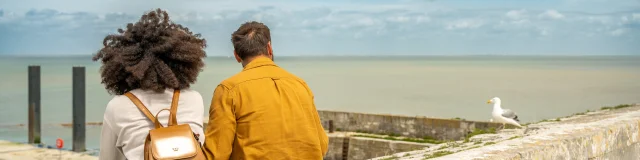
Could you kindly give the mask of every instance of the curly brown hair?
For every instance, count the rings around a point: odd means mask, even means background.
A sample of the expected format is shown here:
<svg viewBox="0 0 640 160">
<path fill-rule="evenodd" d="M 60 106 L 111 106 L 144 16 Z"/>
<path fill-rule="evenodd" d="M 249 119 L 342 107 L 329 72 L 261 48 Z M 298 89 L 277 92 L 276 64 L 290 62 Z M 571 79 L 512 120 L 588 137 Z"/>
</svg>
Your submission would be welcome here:
<svg viewBox="0 0 640 160">
<path fill-rule="evenodd" d="M 207 56 L 203 48 L 206 48 L 206 40 L 199 34 L 193 34 L 188 28 L 170 21 L 167 12 L 160 9 L 148 12 L 141 17 L 139 21 L 134 24 L 130 23 L 126 25 L 126 30 L 119 28 L 117 34 L 112 34 L 105 37 L 103 41 L 104 47 L 93 57 L 93 61 L 101 60 L 103 65 L 100 70 L 103 84 L 110 94 L 120 95 L 135 89 L 152 90 L 157 92 L 161 92 L 168 88 L 175 89 L 182 89 L 187 88 L 196 81 L 197 76 L 204 66 L 203 58 Z"/>
</svg>

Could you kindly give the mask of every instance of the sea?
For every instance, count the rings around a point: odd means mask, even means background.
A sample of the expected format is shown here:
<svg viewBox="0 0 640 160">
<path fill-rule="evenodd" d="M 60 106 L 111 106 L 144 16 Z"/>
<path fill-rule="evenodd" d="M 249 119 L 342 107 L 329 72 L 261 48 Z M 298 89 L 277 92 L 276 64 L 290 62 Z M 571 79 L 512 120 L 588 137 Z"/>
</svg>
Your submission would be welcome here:
<svg viewBox="0 0 640 160">
<path fill-rule="evenodd" d="M 479 55 L 475 56 L 364 56 L 354 57 L 342 56 L 320 57 L 276 57 L 275 62 L 281 67 L 297 75 L 307 81 L 315 95 L 316 106 L 319 110 L 323 110 L 430 117 L 447 119 L 456 117 L 468 120 L 487 121 L 491 118 L 491 105 L 486 103 L 490 98 L 497 97 L 502 98 L 503 108 L 514 109 L 522 123 L 535 122 L 545 119 L 561 117 L 589 110 L 597 110 L 604 106 L 634 103 L 640 102 L 640 56 L 509 56 Z M 71 148 L 71 129 L 63 127 L 59 124 L 72 122 L 72 66 L 86 66 L 86 122 L 101 122 L 106 105 L 112 97 L 104 88 L 100 80 L 100 63 L 91 61 L 91 57 L 0 57 L 0 139 L 18 142 L 27 142 L 28 65 L 41 65 L 41 96 L 42 142 L 51 145 L 55 144 L 55 139 L 61 138 L 67 142 L 65 148 Z M 241 71 L 242 67 L 233 58 L 223 57 L 211 57 L 206 59 L 206 65 L 192 88 L 202 94 L 208 112 L 210 101 L 215 87 L 223 80 Z M 97 149 L 99 145 L 100 126 L 87 126 L 87 148 Z"/>
</svg>

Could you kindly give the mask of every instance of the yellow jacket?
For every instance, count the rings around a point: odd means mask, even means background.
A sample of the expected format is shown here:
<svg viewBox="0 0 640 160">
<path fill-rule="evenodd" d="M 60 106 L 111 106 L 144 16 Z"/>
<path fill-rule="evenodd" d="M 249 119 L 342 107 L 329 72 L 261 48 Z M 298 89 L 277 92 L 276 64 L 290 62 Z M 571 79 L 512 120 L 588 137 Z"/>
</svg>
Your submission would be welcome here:
<svg viewBox="0 0 640 160">
<path fill-rule="evenodd" d="M 209 122 L 205 132 L 205 153 L 208 159 L 222 160 L 235 159 L 257 160 L 280 159 L 321 160 L 327 151 L 328 143 L 328 138 L 322 126 L 315 106 L 312 92 L 303 80 L 277 66 L 270 58 L 260 57 L 247 64 L 241 72 L 219 84 L 215 90 L 209 113 L 210 115 Z"/>
</svg>

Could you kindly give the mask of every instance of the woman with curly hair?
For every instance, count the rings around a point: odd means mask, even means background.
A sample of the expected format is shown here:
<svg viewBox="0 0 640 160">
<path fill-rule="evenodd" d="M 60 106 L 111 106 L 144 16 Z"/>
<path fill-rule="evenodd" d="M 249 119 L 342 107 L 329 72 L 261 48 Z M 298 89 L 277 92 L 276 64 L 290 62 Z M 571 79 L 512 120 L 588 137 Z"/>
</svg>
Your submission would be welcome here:
<svg viewBox="0 0 640 160">
<path fill-rule="evenodd" d="M 202 96 L 197 92 L 188 88 L 194 83 L 204 65 L 203 58 L 207 56 L 204 50 L 206 41 L 198 34 L 194 34 L 187 28 L 172 22 L 165 11 L 158 9 L 144 14 L 136 24 L 129 23 L 125 29 L 118 29 L 118 33 L 106 36 L 103 42 L 104 47 L 96 54 L 93 60 L 102 62 L 101 73 L 102 82 L 109 93 L 115 95 L 107 105 L 104 115 L 100 145 L 100 159 L 117 160 L 134 160 L 143 159 L 145 138 L 154 125 L 134 104 L 124 93 L 131 93 L 141 101 L 144 106 L 153 114 L 171 105 L 174 90 L 180 90 L 177 115 L 178 124 L 189 124 L 195 134 L 200 135 L 199 139 L 200 143 L 204 143 L 203 126 L 204 107 Z M 156 118 L 166 127 L 169 117 L 169 112 L 161 112 Z"/>
</svg>

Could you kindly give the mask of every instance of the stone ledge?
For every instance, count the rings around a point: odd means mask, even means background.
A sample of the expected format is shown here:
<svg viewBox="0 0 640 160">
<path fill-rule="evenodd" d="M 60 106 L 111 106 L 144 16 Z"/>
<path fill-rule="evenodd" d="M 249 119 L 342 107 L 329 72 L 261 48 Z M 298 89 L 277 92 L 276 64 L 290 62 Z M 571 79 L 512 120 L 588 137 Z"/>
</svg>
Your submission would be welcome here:
<svg viewBox="0 0 640 160">
<path fill-rule="evenodd" d="M 640 106 L 631 107 L 617 110 L 603 111 L 575 117 L 565 121 L 538 126 L 542 129 L 523 138 L 505 141 L 495 145 L 479 148 L 442 157 L 437 159 L 503 159 L 507 160 L 524 159 L 582 159 L 603 158 L 608 157 L 616 159 L 622 158 L 628 156 L 640 157 L 640 151 L 636 149 L 636 153 L 626 153 L 622 155 L 617 155 L 607 154 L 619 150 L 623 150 L 628 147 L 633 147 L 639 144 L 640 136 Z"/>
<path fill-rule="evenodd" d="M 358 137 L 354 136 L 362 133 L 345 132 L 328 133 L 329 141 L 329 149 L 327 154 L 325 155 L 324 160 L 342 160 L 343 158 L 350 159 L 366 159 L 393 154 L 399 152 L 404 152 L 414 150 L 418 150 L 435 145 L 433 144 L 389 140 L 377 138 Z"/>
<path fill-rule="evenodd" d="M 446 155 L 432 159 L 453 159 L 457 160 L 472 159 L 476 160 L 495 159 L 501 160 L 540 159 L 637 159 L 640 155 L 640 105 L 636 104 L 630 107 L 611 110 L 604 110 L 579 114 L 561 119 L 560 121 L 544 122 L 529 125 L 527 129 L 515 130 L 520 133 L 508 132 L 500 132 L 496 134 L 502 137 L 488 145 L 470 147 L 474 142 L 456 142 L 460 147 L 444 150 L 438 150 L 428 149 L 394 154 L 395 159 L 410 159 L 420 160 L 435 154 L 440 151 L 447 151 Z M 514 138 L 503 139 L 505 136 L 517 136 Z M 393 157 L 388 156 L 375 159 L 387 159 Z M 482 139 L 482 135 L 471 139 Z M 401 157 L 397 155 L 410 155 Z"/>
<path fill-rule="evenodd" d="M 417 138 L 442 140 L 459 140 L 465 137 L 469 133 L 476 129 L 484 129 L 495 128 L 501 125 L 497 123 L 449 119 L 428 118 L 419 116 L 414 117 L 410 116 L 375 114 L 354 113 L 348 112 L 324 111 L 318 111 L 321 120 L 325 129 L 329 128 L 328 121 L 333 121 L 334 127 L 337 131 L 358 132 L 385 135 L 394 135 L 412 138 Z"/>
</svg>

